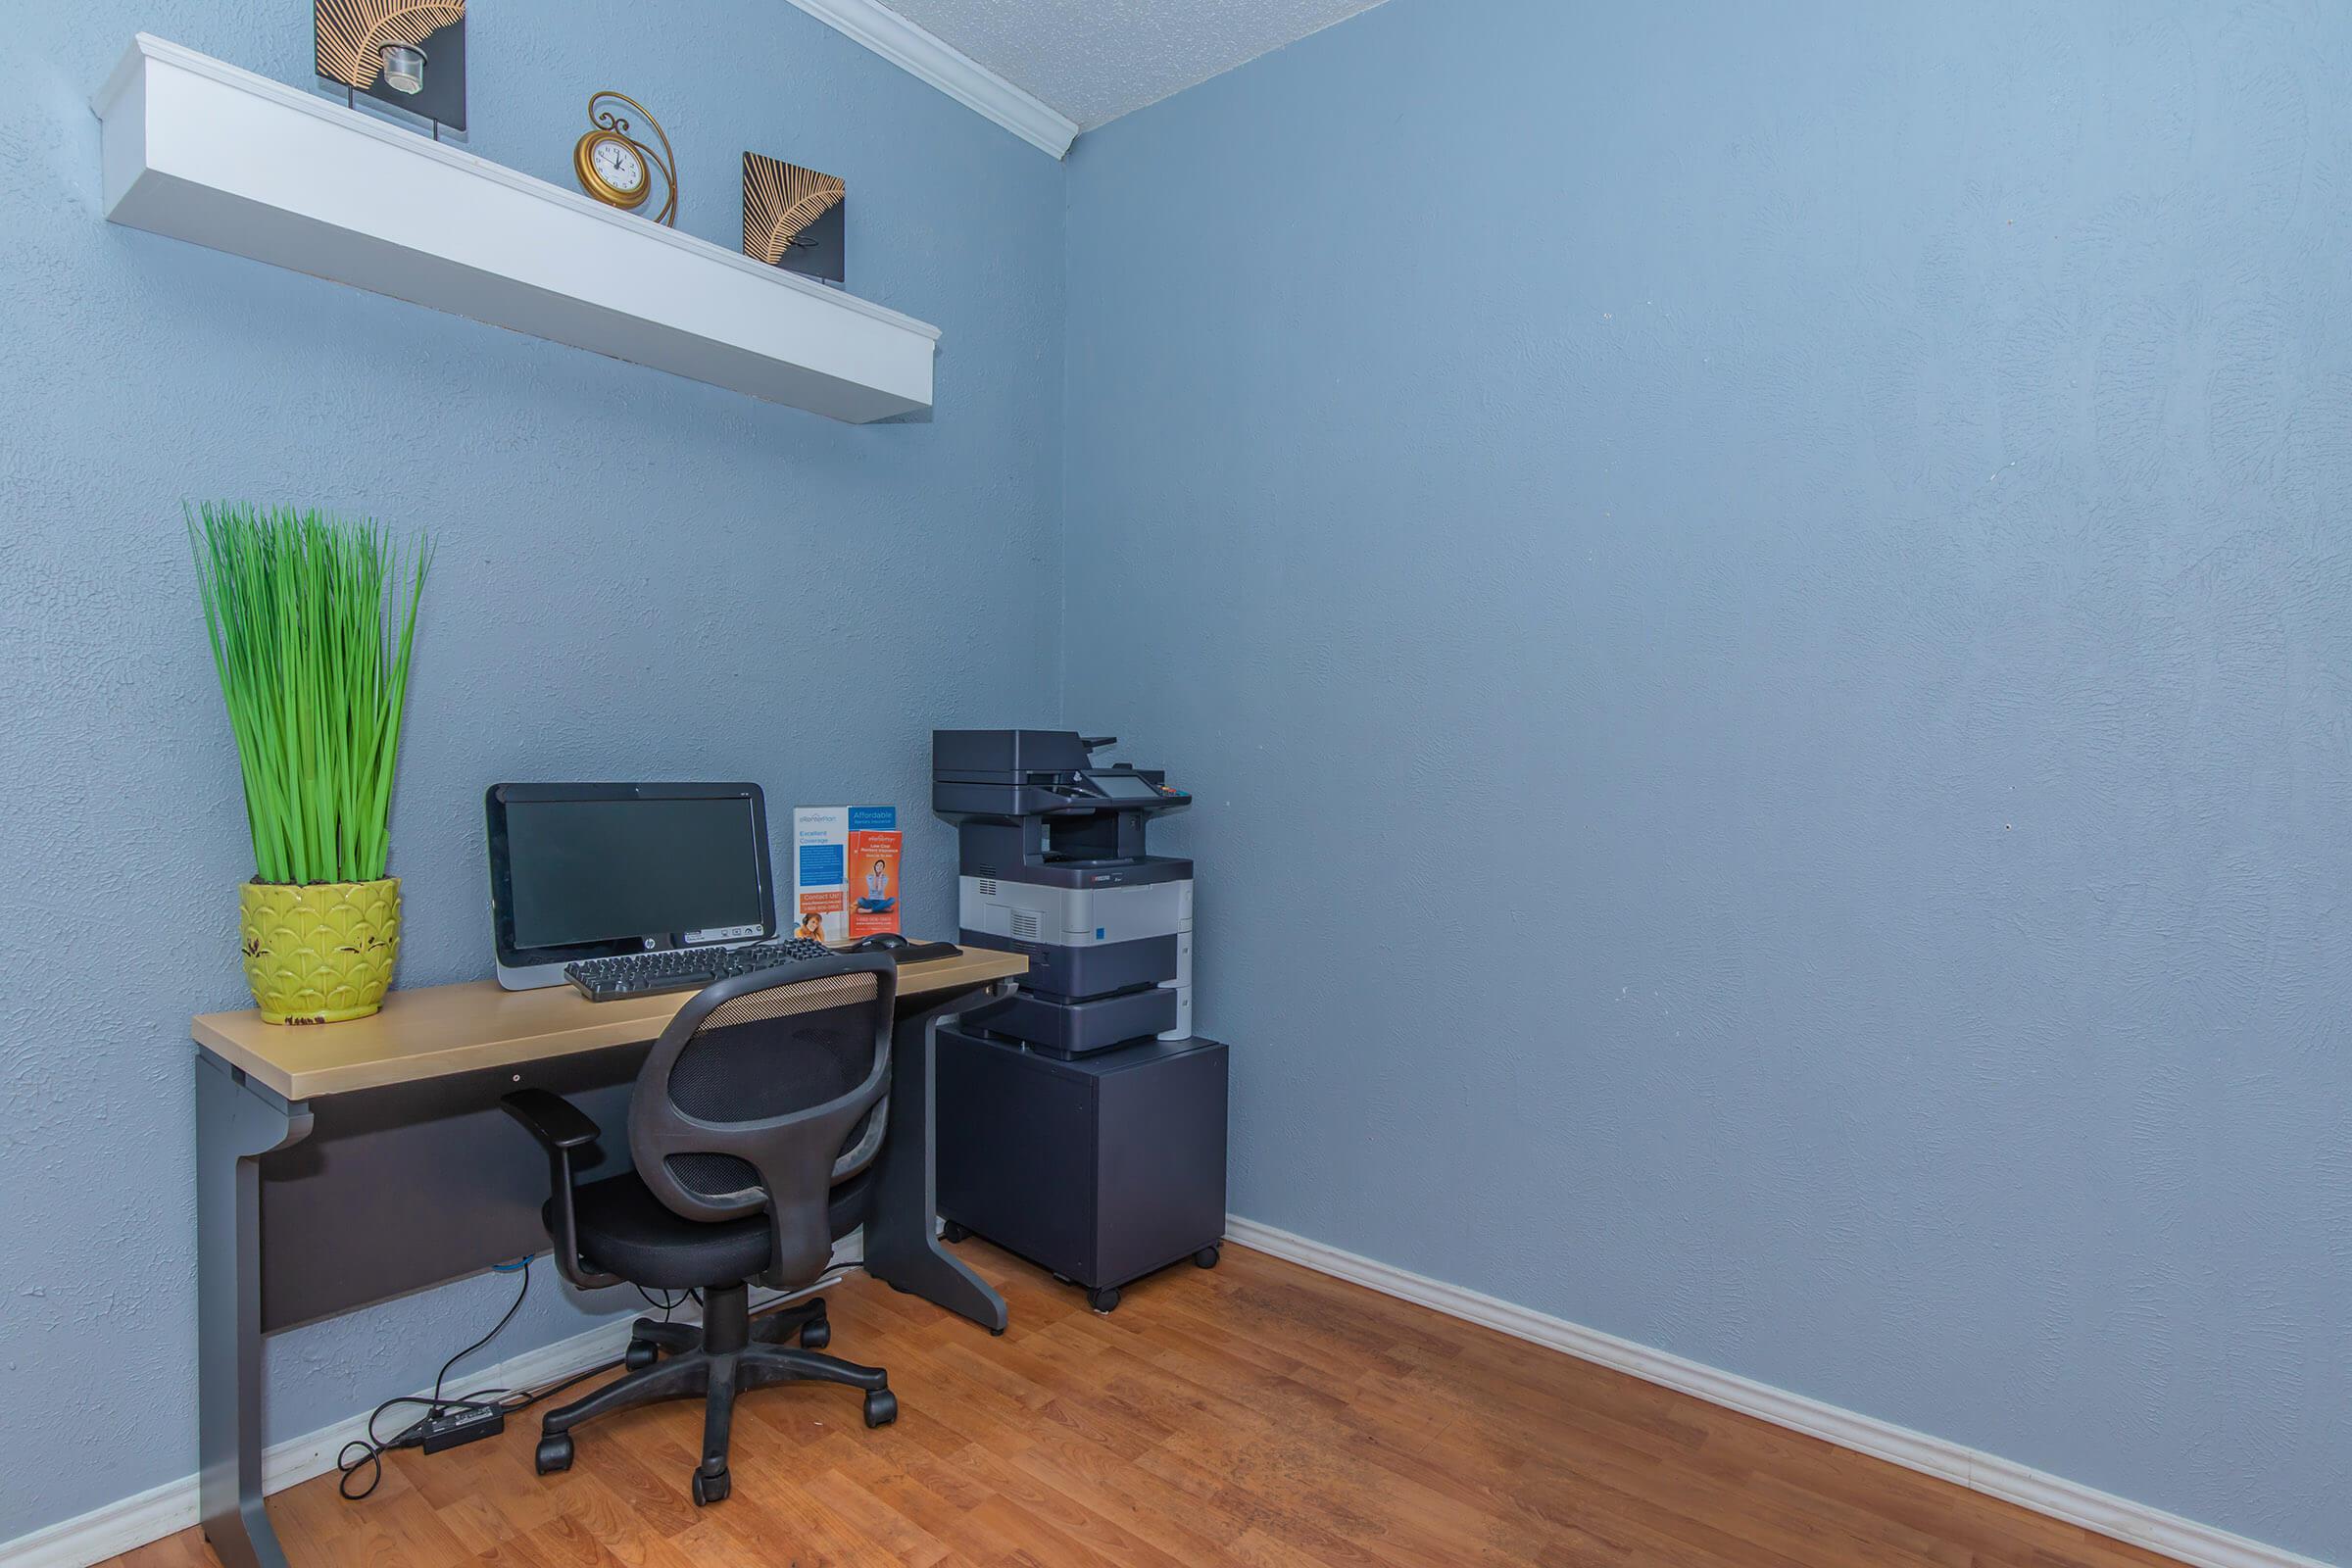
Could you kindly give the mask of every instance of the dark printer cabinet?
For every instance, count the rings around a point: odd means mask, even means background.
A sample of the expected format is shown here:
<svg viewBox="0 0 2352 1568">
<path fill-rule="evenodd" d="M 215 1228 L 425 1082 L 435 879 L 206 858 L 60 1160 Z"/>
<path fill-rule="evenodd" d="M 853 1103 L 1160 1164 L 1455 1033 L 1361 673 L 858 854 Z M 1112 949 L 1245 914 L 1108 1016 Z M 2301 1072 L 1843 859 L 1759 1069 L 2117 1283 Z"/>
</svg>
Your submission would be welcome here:
<svg viewBox="0 0 2352 1568">
<path fill-rule="evenodd" d="M 1186 1257 L 1213 1264 L 1225 1225 L 1227 1046 L 1200 1038 L 1166 1042 L 1149 1040 L 1076 1058 L 1058 1058 L 990 1036 L 942 1028 L 936 1052 L 937 1202 L 951 1241 L 968 1230 L 1086 1287 L 1099 1311 L 1115 1306 L 1118 1287 Z"/>
</svg>

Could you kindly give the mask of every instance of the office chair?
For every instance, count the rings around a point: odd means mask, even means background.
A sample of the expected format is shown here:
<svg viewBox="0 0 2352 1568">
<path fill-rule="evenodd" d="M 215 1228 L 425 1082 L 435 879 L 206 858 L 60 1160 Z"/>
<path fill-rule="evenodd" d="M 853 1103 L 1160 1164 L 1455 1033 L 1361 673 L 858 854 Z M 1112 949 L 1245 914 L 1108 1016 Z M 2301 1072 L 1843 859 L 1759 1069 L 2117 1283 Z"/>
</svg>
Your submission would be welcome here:
<svg viewBox="0 0 2352 1568">
<path fill-rule="evenodd" d="M 720 980 L 690 998 L 655 1044 L 632 1089 L 627 1127 L 635 1170 L 575 1186 L 573 1156 L 596 1140 L 598 1126 L 572 1103 L 542 1088 L 507 1095 L 503 1106 L 548 1151 L 553 1196 L 542 1211 L 562 1276 L 582 1290 L 623 1284 L 703 1294 L 701 1326 L 637 1319 L 622 1378 L 545 1415 L 535 1460 L 540 1474 L 567 1469 L 574 1458 L 571 1429 L 598 1416 L 651 1402 L 693 1397 L 706 1399 L 704 1453 L 690 1486 L 698 1506 L 729 1495 L 728 1440 L 736 1396 L 780 1382 L 819 1381 L 862 1389 L 868 1428 L 894 1421 L 898 1409 L 884 1371 L 817 1353 L 831 1336 L 821 1298 L 751 1319 L 748 1288 L 753 1281 L 786 1292 L 808 1289 L 826 1270 L 833 1242 L 863 1221 L 871 1164 L 887 1132 L 887 1086 L 896 984 L 894 960 L 881 954 L 834 956 Z"/>
</svg>

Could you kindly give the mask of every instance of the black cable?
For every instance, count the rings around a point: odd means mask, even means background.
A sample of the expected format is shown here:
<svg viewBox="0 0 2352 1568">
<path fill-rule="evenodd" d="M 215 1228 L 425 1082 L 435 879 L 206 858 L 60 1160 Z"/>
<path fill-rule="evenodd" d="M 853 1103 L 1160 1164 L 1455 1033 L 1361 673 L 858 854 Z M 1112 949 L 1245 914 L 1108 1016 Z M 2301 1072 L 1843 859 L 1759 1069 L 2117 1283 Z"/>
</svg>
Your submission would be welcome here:
<svg viewBox="0 0 2352 1568">
<path fill-rule="evenodd" d="M 497 1271 L 520 1273 L 521 1279 L 516 1298 L 490 1332 L 449 1358 L 440 1368 L 430 1396 L 404 1396 L 385 1400 L 369 1413 L 364 1440 L 352 1440 L 337 1453 L 338 1493 L 347 1500 L 358 1501 L 371 1494 L 380 1483 L 382 1473 L 381 1454 L 392 1449 L 418 1446 L 422 1442 L 421 1429 L 431 1420 L 455 1410 L 523 1408 L 545 1395 L 520 1396 L 517 1403 L 482 1398 L 484 1393 L 513 1395 L 513 1390 L 478 1391 L 472 1396 L 442 1397 L 445 1380 L 458 1361 L 490 1344 L 513 1320 L 527 1298 L 530 1277 L 528 1257 L 518 1264 L 501 1265 Z M 387 1410 L 406 1405 L 424 1406 L 426 1414 L 387 1440 L 376 1437 L 376 1424 Z M 354 1477 L 365 1470 L 369 1473 L 366 1486 L 356 1493 L 352 1489 Z"/>
<path fill-rule="evenodd" d="M 493 1389 L 475 1390 L 465 1396 L 443 1396 L 446 1379 L 458 1361 L 487 1346 L 511 1323 L 527 1298 L 530 1277 L 527 1257 L 520 1264 L 500 1266 L 499 1272 L 518 1272 L 523 1277 L 516 1298 L 490 1332 L 449 1358 L 439 1370 L 431 1396 L 404 1396 L 385 1400 L 369 1413 L 366 1438 L 347 1443 L 337 1458 L 339 1494 L 347 1500 L 365 1500 L 381 1483 L 383 1453 L 421 1445 L 423 1428 L 432 1418 L 459 1410 L 498 1409 L 506 1415 L 522 1411 L 577 1385 L 619 1368 L 625 1362 L 616 1359 L 593 1366 L 533 1390 Z M 386 1411 L 405 1405 L 423 1406 L 426 1414 L 389 1438 L 379 1440 L 374 1429 Z M 688 1298 L 702 1304 L 701 1292 L 687 1289 L 661 1299 L 639 1286 L 639 1294 L 667 1320 Z M 369 1476 L 364 1489 L 352 1491 L 354 1478 L 365 1470 Z"/>
<path fill-rule="evenodd" d="M 439 1408 L 443 1384 L 449 1372 L 461 1358 L 484 1348 L 502 1332 L 518 1312 L 527 1298 L 530 1280 L 530 1257 L 525 1257 L 519 1265 L 499 1265 L 498 1272 L 512 1271 L 520 1273 L 521 1283 L 516 1298 L 496 1325 L 477 1341 L 452 1355 L 437 1374 L 433 1390 L 434 1414 L 442 1413 Z"/>
<path fill-rule="evenodd" d="M 625 1362 L 620 1359 L 614 1359 L 570 1375 L 537 1390 L 515 1396 L 501 1407 L 509 1413 L 514 1413 L 530 1407 L 582 1382 L 623 1366 Z"/>
<path fill-rule="evenodd" d="M 686 1301 L 688 1293 L 681 1291 L 665 1298 L 657 1298 L 643 1286 L 633 1286 L 650 1306 L 660 1309 L 662 1313 L 662 1321 L 665 1323 L 670 1321 L 672 1313 Z"/>
<path fill-rule="evenodd" d="M 456 1398 L 438 1402 L 422 1396 L 407 1396 L 386 1400 L 369 1413 L 365 1440 L 351 1440 L 337 1456 L 338 1492 L 346 1500 L 359 1501 L 371 1494 L 381 1481 L 381 1453 L 421 1444 L 421 1428 L 434 1416 L 455 1409 L 478 1409 L 499 1407 L 495 1401 L 487 1402 L 469 1398 Z M 385 1411 L 401 1405 L 428 1406 L 428 1414 L 388 1439 L 377 1439 L 374 1427 Z M 351 1491 L 353 1477 L 365 1468 L 371 1472 L 364 1490 Z"/>
</svg>

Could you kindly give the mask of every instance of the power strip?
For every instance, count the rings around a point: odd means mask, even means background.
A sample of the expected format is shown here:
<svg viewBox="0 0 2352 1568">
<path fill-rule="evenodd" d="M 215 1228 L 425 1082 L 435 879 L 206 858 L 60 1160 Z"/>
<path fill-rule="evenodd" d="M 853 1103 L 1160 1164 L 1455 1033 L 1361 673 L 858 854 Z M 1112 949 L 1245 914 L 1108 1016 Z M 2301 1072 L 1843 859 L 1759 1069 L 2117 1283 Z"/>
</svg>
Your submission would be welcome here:
<svg viewBox="0 0 2352 1568">
<path fill-rule="evenodd" d="M 495 1407 L 455 1409 L 442 1415 L 427 1417 L 403 1436 L 416 1442 L 426 1454 L 434 1453 L 504 1433 L 505 1411 Z"/>
</svg>

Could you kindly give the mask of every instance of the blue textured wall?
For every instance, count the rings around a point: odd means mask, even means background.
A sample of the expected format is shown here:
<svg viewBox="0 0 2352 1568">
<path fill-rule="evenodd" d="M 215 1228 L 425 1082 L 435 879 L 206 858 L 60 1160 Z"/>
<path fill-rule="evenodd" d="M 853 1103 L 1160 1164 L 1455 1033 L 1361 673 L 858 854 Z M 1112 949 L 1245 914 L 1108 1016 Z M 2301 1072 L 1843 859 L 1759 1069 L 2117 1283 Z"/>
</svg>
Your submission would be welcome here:
<svg viewBox="0 0 2352 1568">
<path fill-rule="evenodd" d="M 310 499 L 439 530 L 394 840 L 411 911 L 406 984 L 484 972 L 476 797 L 489 778 L 540 773 L 748 775 L 791 802 L 899 799 L 932 866 L 908 890 L 917 927 L 948 912 L 947 834 L 923 823 L 924 728 L 950 718 L 1108 724 L 1201 792 L 1163 839 L 1202 859 L 1201 1017 L 1237 1054 L 1235 1206 L 1271 1222 L 2313 1553 L 2351 1557 L 2352 1180 L 2343 939 L 2347 566 L 2331 506 L 2352 476 L 2352 303 L 2343 280 L 2352 24 L 2320 4 L 1734 8 L 1400 0 L 1083 139 L 1069 171 L 1066 434 L 1061 169 L 783 4 L 502 1 L 473 22 L 475 151 L 561 181 L 588 90 L 617 85 L 662 114 L 686 162 L 683 227 L 732 245 L 739 151 L 791 155 L 850 178 L 854 288 L 945 327 L 936 423 L 858 430 L 100 222 L 91 91 L 140 26 L 287 81 L 308 79 L 306 8 L 286 0 L 104 0 L 13 18 L 0 49 L 0 669 L 4 951 L 28 956 L 0 1013 L 0 1378 L 23 1420 L 0 1422 L 0 1542 L 193 1467 L 187 1011 L 239 1004 L 230 888 L 247 869 L 234 773 L 176 525 L 180 496 Z M 271 1437 L 294 1436 L 419 1382 L 505 1304 L 485 1278 L 271 1343 Z M 584 1320 L 546 1290 L 500 1349 L 556 1339 Z"/>
<path fill-rule="evenodd" d="M 0 1540 L 194 1470 L 190 1011 L 245 1004 L 233 946 L 234 883 L 251 872 L 230 739 L 209 666 L 178 511 L 182 496 L 318 502 L 437 531 L 441 550 L 424 606 L 392 844 L 408 901 L 403 984 L 475 978 L 489 969 L 478 798 L 487 781 L 525 776 L 717 776 L 760 779 L 779 817 L 793 803 L 897 800 L 911 817 L 910 924 L 952 918 L 952 834 L 927 816 L 928 727 L 980 713 L 1050 722 L 1056 698 L 1062 170 L 1050 159 L 777 0 L 497 0 L 469 25 L 475 152 L 563 183 L 589 91 L 618 86 L 662 116 L 683 163 L 682 227 L 732 248 L 739 238 L 739 154 L 760 149 L 841 173 L 849 181 L 852 288 L 943 327 L 935 422 L 857 428 L 101 221 L 97 125 L 86 101 L 140 27 L 288 82 L 310 81 L 310 7 L 302 0 L 85 0 L 12 10 L 0 48 L 0 768 L 1 950 L 11 956 L 0 1021 Z M 291 1438 L 419 1384 L 504 1308 L 512 1284 L 486 1277 L 271 1342 L 270 1438 Z M 498 1347 L 517 1351 L 583 1326 L 542 1266 L 530 1308 Z"/>
<path fill-rule="evenodd" d="M 2347 1133 L 2352 647 L 2343 510 L 2352 480 L 2352 14 L 2322 4 L 1628 5 L 1397 0 L 1082 139 L 1070 167 L 1066 714 L 1179 771 L 1201 804 L 1164 838 L 1200 858 L 1200 1022 L 1237 1049 L 1235 1209 L 1277 1225 L 2311 1553 L 2352 1558 L 2352 1133 Z"/>
</svg>

